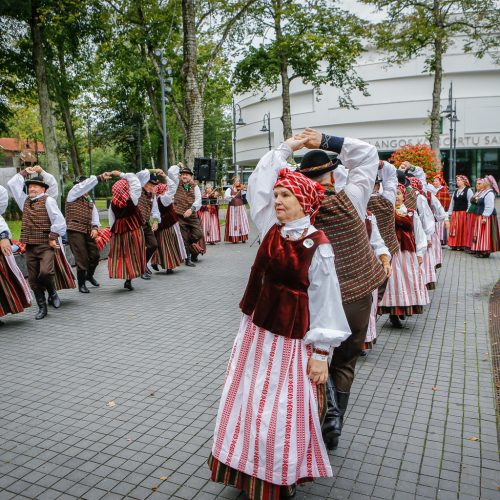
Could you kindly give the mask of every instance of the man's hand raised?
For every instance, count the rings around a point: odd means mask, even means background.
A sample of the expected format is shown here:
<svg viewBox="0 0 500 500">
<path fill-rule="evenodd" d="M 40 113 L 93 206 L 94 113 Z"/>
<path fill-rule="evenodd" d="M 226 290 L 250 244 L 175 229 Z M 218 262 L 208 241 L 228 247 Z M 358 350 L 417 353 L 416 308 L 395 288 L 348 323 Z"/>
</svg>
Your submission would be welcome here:
<svg viewBox="0 0 500 500">
<path fill-rule="evenodd" d="M 314 129 L 310 128 L 307 128 L 295 137 L 303 138 L 307 141 L 304 144 L 304 146 L 310 149 L 316 149 L 320 148 L 322 139 L 322 133 Z"/>
<path fill-rule="evenodd" d="M 302 138 L 297 135 L 294 135 L 294 136 L 285 140 L 285 144 L 286 144 L 293 150 L 291 151 L 296 151 L 304 147 L 305 141 L 306 143 L 306 138 Z"/>
</svg>

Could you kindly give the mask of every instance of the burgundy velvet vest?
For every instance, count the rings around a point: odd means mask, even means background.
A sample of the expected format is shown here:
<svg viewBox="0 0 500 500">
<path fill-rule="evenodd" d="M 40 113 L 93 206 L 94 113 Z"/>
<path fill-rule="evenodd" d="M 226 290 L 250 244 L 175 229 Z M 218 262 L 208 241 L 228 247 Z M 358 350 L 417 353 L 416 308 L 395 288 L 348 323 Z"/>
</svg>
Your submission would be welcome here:
<svg viewBox="0 0 500 500">
<path fill-rule="evenodd" d="M 396 232 L 397 238 L 400 244 L 401 251 L 406 250 L 404 251 L 415 252 L 416 250 L 416 246 L 414 234 L 413 230 L 414 220 L 415 215 L 413 210 L 408 210 L 408 215 L 401 215 L 396 212 L 395 217 L 395 222 Z"/>
<path fill-rule="evenodd" d="M 131 199 L 129 199 L 124 207 L 121 208 L 113 204 L 111 206 L 116 219 L 110 231 L 119 234 L 133 231 L 142 226 L 142 217 L 138 206 L 134 205 Z"/>
<path fill-rule="evenodd" d="M 166 229 L 172 227 L 178 220 L 173 203 L 165 207 L 162 202 L 160 198 L 158 198 L 158 206 L 160 213 L 161 221 L 158 227 L 158 230 Z"/>
<path fill-rule="evenodd" d="M 294 339 L 303 339 L 309 327 L 308 291 L 309 283 L 308 273 L 312 259 L 318 245 L 330 243 L 324 232 L 318 230 L 304 238 L 294 241 L 282 237 L 280 233 L 280 226 L 275 225 L 269 231 L 260 245 L 240 307 L 245 314 L 252 316 L 254 324 L 275 334 Z"/>
</svg>

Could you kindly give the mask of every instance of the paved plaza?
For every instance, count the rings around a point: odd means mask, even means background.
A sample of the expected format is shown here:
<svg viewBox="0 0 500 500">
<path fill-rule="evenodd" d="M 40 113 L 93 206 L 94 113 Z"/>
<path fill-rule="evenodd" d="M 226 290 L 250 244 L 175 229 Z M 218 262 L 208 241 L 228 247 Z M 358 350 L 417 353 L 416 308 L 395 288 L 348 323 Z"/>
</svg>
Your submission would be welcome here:
<svg viewBox="0 0 500 500">
<path fill-rule="evenodd" d="M 34 307 L 17 316 L 6 318 L 0 330 L 0 500 L 12 498 L 53 499 L 57 498 L 210 499 L 243 498 L 237 490 L 210 482 L 206 464 L 227 360 L 239 322 L 238 304 L 257 246 L 222 244 L 210 248 L 196 269 L 180 268 L 173 276 L 157 275 L 149 282 L 136 280 L 134 293 L 124 290 L 120 281 L 109 281 L 105 261 L 96 274 L 102 285 L 86 296 L 74 291 L 62 291 L 63 307 L 58 311 L 51 309 L 44 321 L 34 321 Z M 335 478 L 321 480 L 298 488 L 298 499 L 500 499 L 500 470 L 496 407 L 488 330 L 488 294 L 500 276 L 500 256 L 486 260 L 446 250 L 437 288 L 424 315 L 408 319 L 405 330 L 390 329 L 384 316 L 376 348 L 360 362 L 340 447 L 331 456 Z"/>
</svg>

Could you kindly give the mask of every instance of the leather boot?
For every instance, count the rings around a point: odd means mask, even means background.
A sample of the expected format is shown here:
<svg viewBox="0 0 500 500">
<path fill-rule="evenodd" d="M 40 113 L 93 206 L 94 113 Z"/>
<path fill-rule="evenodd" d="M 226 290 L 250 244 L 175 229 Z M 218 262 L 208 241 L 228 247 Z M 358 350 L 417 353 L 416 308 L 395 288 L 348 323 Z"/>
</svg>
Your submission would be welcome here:
<svg viewBox="0 0 500 500">
<path fill-rule="evenodd" d="M 48 303 L 57 309 L 61 306 L 61 301 L 54 287 L 53 286 L 49 288 L 47 288 L 48 296 Z"/>
<path fill-rule="evenodd" d="M 130 290 L 130 291 L 134 290 L 134 287 L 132 285 L 132 280 L 128 279 L 124 281 L 124 288 Z"/>
<path fill-rule="evenodd" d="M 191 261 L 194 262 L 198 262 L 198 254 L 193 254 L 195 255 L 191 255 Z"/>
<path fill-rule="evenodd" d="M 89 281 L 94 287 L 98 287 L 100 286 L 98 282 L 95 280 L 94 275 L 96 268 L 97 267 L 93 267 L 88 269 L 86 276 L 86 281 Z"/>
<path fill-rule="evenodd" d="M 191 262 L 191 258 L 188 256 L 185 260 L 185 265 L 189 267 L 196 267 L 196 265 L 195 264 Z"/>
<path fill-rule="evenodd" d="M 337 399 L 337 394 L 332 375 L 329 374 L 326 385 L 327 406 L 327 410 L 323 424 L 321 429 L 324 442 L 329 450 L 333 450 L 337 448 L 342 426 L 341 413 Z"/>
<path fill-rule="evenodd" d="M 89 291 L 85 284 L 86 278 L 86 271 L 84 270 L 77 270 L 77 276 L 78 288 L 79 292 L 84 293 L 89 293 Z"/>
<path fill-rule="evenodd" d="M 35 317 L 36 321 L 37 320 L 43 319 L 46 315 L 47 316 L 48 311 L 47 310 L 47 304 L 44 291 L 40 290 L 35 290 L 37 291 L 34 291 L 35 298 L 39 309 Z"/>
<path fill-rule="evenodd" d="M 400 318 L 396 315 L 389 315 L 389 319 L 393 327 L 401 329 L 403 328 L 403 324 L 401 322 Z"/>
</svg>

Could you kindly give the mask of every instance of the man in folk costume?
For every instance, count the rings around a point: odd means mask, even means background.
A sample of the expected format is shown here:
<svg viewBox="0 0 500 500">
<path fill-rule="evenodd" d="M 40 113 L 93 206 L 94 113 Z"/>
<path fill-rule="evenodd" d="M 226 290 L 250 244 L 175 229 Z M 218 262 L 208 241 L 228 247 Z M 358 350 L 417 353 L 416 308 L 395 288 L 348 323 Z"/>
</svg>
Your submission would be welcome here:
<svg viewBox="0 0 500 500">
<path fill-rule="evenodd" d="M 31 305 L 31 295 L 27 284 L 22 273 L 17 265 L 13 254 L 11 242 L 11 233 L 3 215 L 8 205 L 8 191 L 2 186 L 0 186 L 0 317 L 10 314 L 17 314 L 22 312 Z"/>
<path fill-rule="evenodd" d="M 228 206 L 226 214 L 225 229 L 225 241 L 234 243 L 235 244 L 239 242 L 245 243 L 248 239 L 249 233 L 249 229 L 248 218 L 246 212 L 245 201 L 243 197 L 245 187 L 241 182 L 239 178 L 235 177 L 233 180 L 233 185 L 226 190 L 224 195 L 224 199 Z"/>
<path fill-rule="evenodd" d="M 112 198 L 108 214 L 111 234 L 110 249 L 108 260 L 108 267 L 109 277 L 113 279 L 124 279 L 124 289 L 133 290 L 132 279 L 142 276 L 146 269 L 144 236 L 142 227 L 143 221 L 138 205 L 142 190 L 140 182 L 135 173 L 122 173 L 118 171 L 112 171 L 112 176 L 121 178 L 112 186 Z"/>
<path fill-rule="evenodd" d="M 148 268 L 148 263 L 158 249 L 158 244 L 154 233 L 158 226 L 158 222 L 154 219 L 151 227 L 152 210 L 155 199 L 155 189 L 159 182 L 159 176 L 165 176 L 164 172 L 160 169 L 144 169 L 136 174 L 141 184 L 142 190 L 138 205 L 142 217 L 143 225 L 142 225 L 146 247 L 146 270 L 140 278 L 150 281 L 152 272 Z"/>
<path fill-rule="evenodd" d="M 174 197 L 174 206 L 179 222 L 185 246 L 187 256 L 185 260 L 186 266 L 195 267 L 194 262 L 198 262 L 198 255 L 203 252 L 204 243 L 203 240 L 203 232 L 197 212 L 200 208 L 202 203 L 202 198 L 200 188 L 195 183 L 193 179 L 193 172 L 187 167 L 180 164 L 179 179 L 180 179 L 176 193 Z"/>
<path fill-rule="evenodd" d="M 26 168 L 9 180 L 8 186 L 16 202 L 23 213 L 20 241 L 26 245 L 25 258 L 28 274 L 28 280 L 35 297 L 39 309 L 35 317 L 38 321 L 47 315 L 47 303 L 45 295 L 45 289 L 48 295 L 48 303 L 57 309 L 62 305 L 56 290 L 75 287 L 73 276 L 63 251 L 62 235 L 66 233 L 66 222 L 57 204 L 56 199 L 58 192 L 57 182 L 53 176 L 45 171 L 39 166 Z"/>
<path fill-rule="evenodd" d="M 242 489 L 250 500 L 280 499 L 295 496 L 295 483 L 333 475 L 327 452 L 321 436 L 321 415 L 324 408 L 324 384 L 328 375 L 328 354 L 331 348 L 339 345 L 350 333 L 342 305 L 331 245 L 323 232 L 313 226 L 312 221 L 323 196 L 323 188 L 301 174 L 288 169 L 286 159 L 296 150 L 301 148 L 305 140 L 289 139 L 276 149 L 265 154 L 249 178 L 248 197 L 252 217 L 262 240 L 240 306 L 243 314 L 229 363 L 216 422 L 212 452 L 208 462 L 212 472 L 211 479 Z"/>
<path fill-rule="evenodd" d="M 301 162 L 300 171 L 326 188 L 326 195 L 316 218 L 316 226 L 325 232 L 332 245 L 335 257 L 335 264 L 342 294 L 342 303 L 352 334 L 341 346 L 335 349 L 330 366 L 330 374 L 327 385 L 328 410 L 323 427 L 323 436 L 328 449 L 336 449 L 343 425 L 343 418 L 347 408 L 350 391 L 354 378 L 355 365 L 363 350 L 372 304 L 372 292 L 386 281 L 387 277 L 383 267 L 376 257 L 370 245 L 365 224 L 366 209 L 373 187 L 378 167 L 378 155 L 375 147 L 360 140 L 326 135 L 312 129 L 306 129 L 300 136 L 306 139 L 305 146 L 309 148 L 320 148 L 338 153 L 340 161 L 349 171 L 347 182 L 343 190 L 337 193 L 333 186 L 335 165 L 325 151 L 315 150 L 306 153 Z"/>
<path fill-rule="evenodd" d="M 153 204 L 153 218 L 158 220 L 158 226 L 155 234 L 158 244 L 158 251 L 153 255 L 152 266 L 155 271 L 159 271 L 159 266 L 166 270 L 166 274 L 172 274 L 174 269 L 183 263 L 187 257 L 177 215 L 174 208 L 173 201 L 178 187 L 179 179 L 179 165 L 174 165 L 169 168 L 167 177 L 160 177 L 161 183 L 156 186 L 155 191 L 155 200 Z"/>
<path fill-rule="evenodd" d="M 96 187 L 99 182 L 111 179 L 111 174 L 106 172 L 98 176 L 82 177 L 75 181 L 74 186 L 67 195 L 66 204 L 67 235 L 70 247 L 74 257 L 77 270 L 77 278 L 78 288 L 81 293 L 90 293 L 85 283 L 88 281 L 97 288 L 99 284 L 93 276 L 99 263 L 100 255 L 96 243 L 96 239 L 100 225 L 99 213 L 92 199 L 88 193 Z"/>
</svg>

